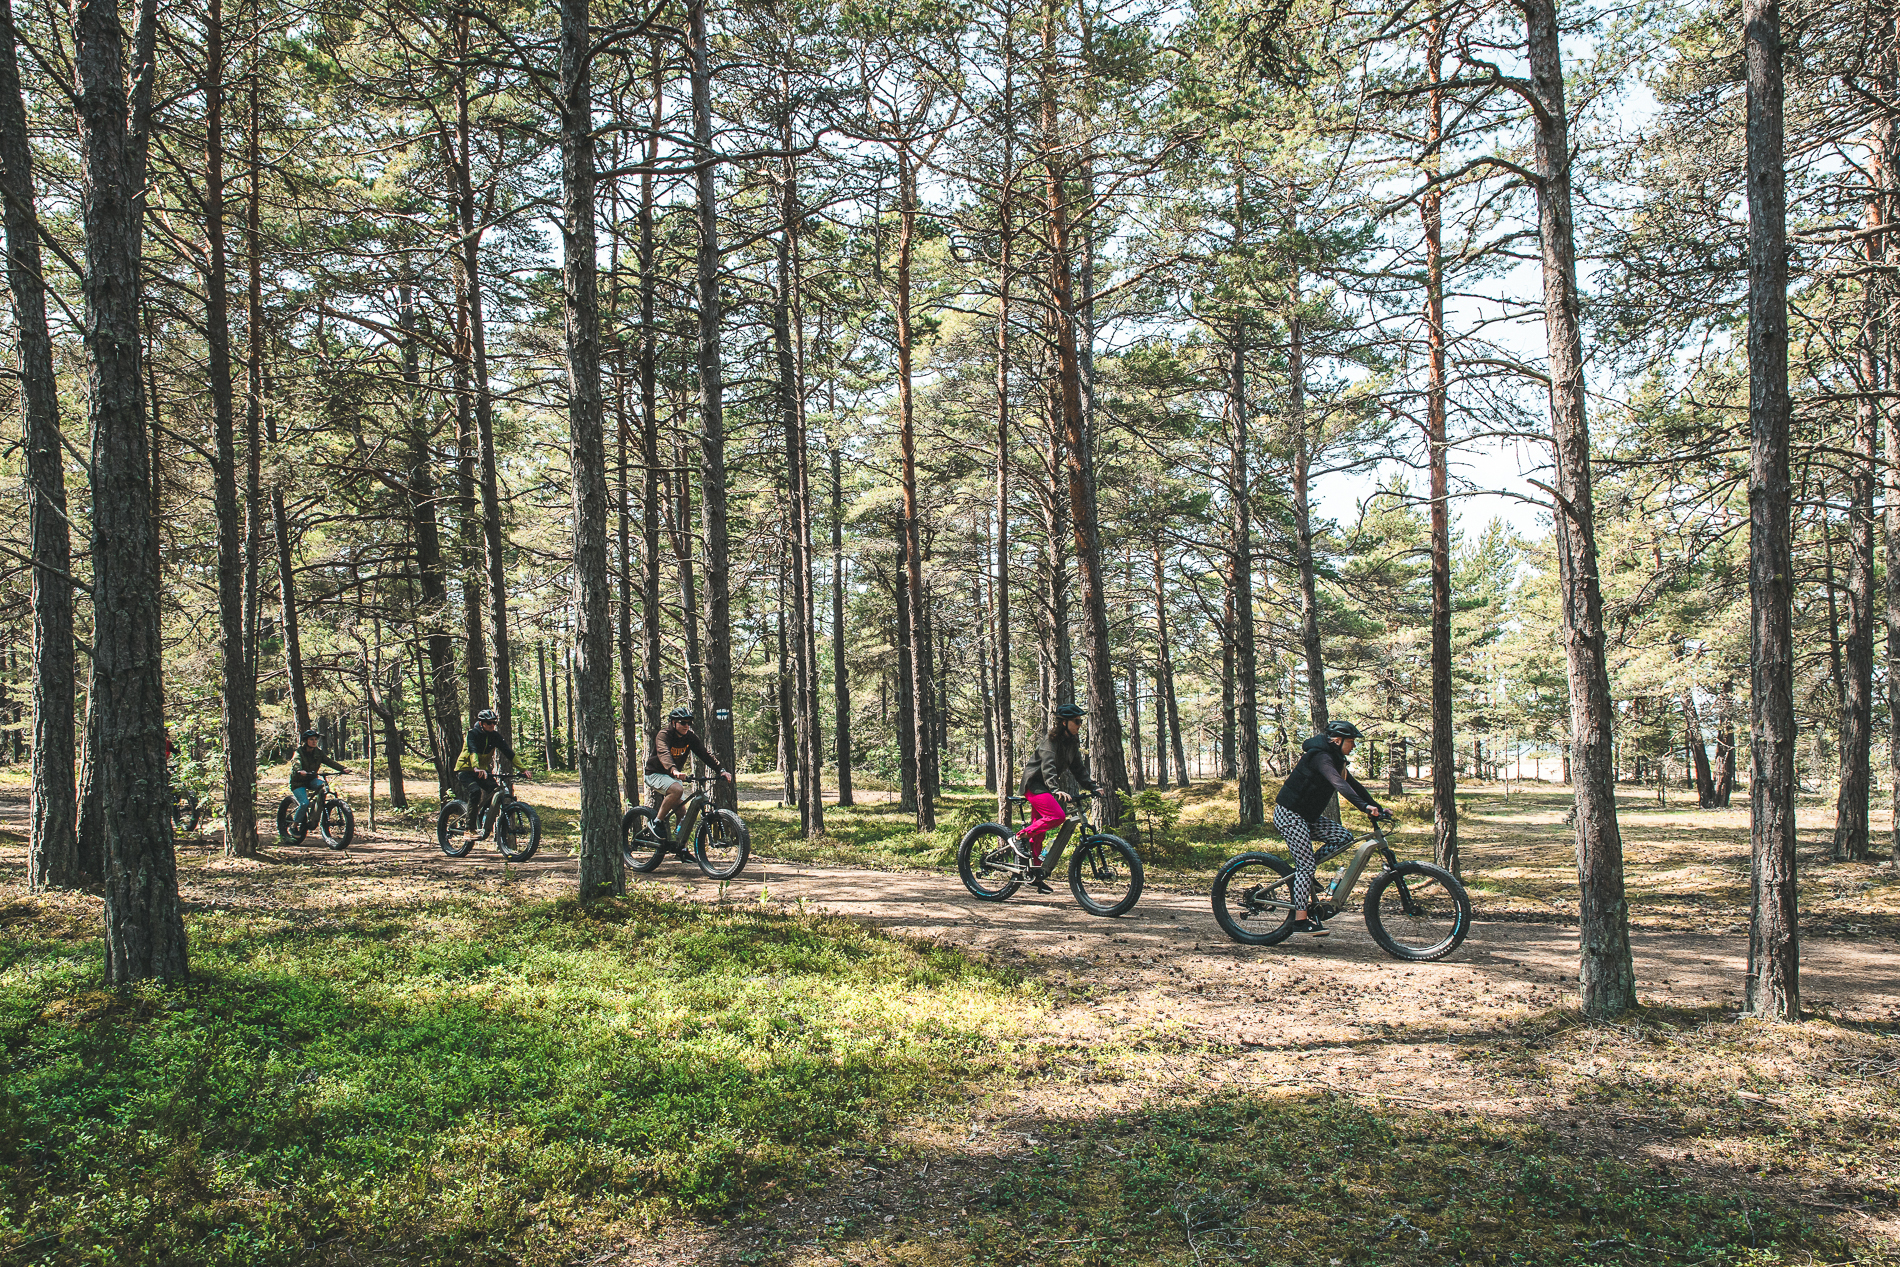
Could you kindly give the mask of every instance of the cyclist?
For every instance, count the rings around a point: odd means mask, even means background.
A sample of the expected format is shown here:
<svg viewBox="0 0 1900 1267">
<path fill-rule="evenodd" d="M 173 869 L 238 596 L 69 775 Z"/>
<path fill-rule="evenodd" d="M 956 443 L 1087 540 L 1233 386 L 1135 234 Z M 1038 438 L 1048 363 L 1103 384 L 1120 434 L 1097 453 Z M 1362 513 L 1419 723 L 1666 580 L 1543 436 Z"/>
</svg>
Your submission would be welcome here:
<svg viewBox="0 0 1900 1267">
<path fill-rule="evenodd" d="M 466 806 L 465 833 L 471 839 L 486 837 L 487 833 L 481 822 L 481 813 L 498 786 L 493 769 L 496 753 L 508 762 L 504 772 L 517 772 L 525 777 L 526 770 L 517 771 L 515 751 L 499 731 L 499 715 L 494 709 L 485 709 L 477 714 L 475 727 L 467 733 L 463 749 L 455 765 L 463 801 Z"/>
<path fill-rule="evenodd" d="M 328 757 L 321 745 L 321 731 L 312 728 L 302 731 L 300 748 L 290 778 L 290 790 L 298 801 L 297 822 L 302 823 L 308 810 L 312 789 L 328 786 L 321 774 L 322 767 L 327 766 L 339 773 L 350 773 L 347 769 Z"/>
<path fill-rule="evenodd" d="M 655 833 L 663 830 L 662 826 L 681 803 L 686 789 L 680 779 L 680 764 L 690 752 L 714 769 L 717 774 L 732 782 L 734 778 L 705 747 L 691 725 L 694 715 L 691 707 L 681 706 L 671 711 L 666 723 L 655 733 L 644 768 L 644 778 L 647 788 L 662 797 L 654 822 Z"/>
<path fill-rule="evenodd" d="M 1346 769 L 1348 756 L 1363 733 L 1349 721 L 1333 721 L 1320 733 L 1303 742 L 1303 756 L 1275 797 L 1274 822 L 1285 838 L 1294 857 L 1295 873 L 1293 901 L 1296 907 L 1294 931 L 1322 938 L 1328 933 L 1320 919 L 1309 919 L 1307 907 L 1313 893 L 1316 862 L 1312 841 L 1316 836 L 1329 845 L 1348 846 L 1356 839 L 1351 831 L 1324 814 L 1335 793 L 1375 820 L 1392 817 Z"/>
<path fill-rule="evenodd" d="M 1057 707 L 1055 726 L 1041 739 L 1026 765 L 1021 789 L 1035 815 L 1012 841 L 1017 853 L 1034 869 L 1042 866 L 1044 840 L 1049 830 L 1061 824 L 1067 816 L 1056 794 L 1080 797 L 1080 787 L 1085 786 L 1096 795 L 1104 789 L 1090 775 L 1080 747 L 1079 732 L 1087 710 L 1071 702 Z M 1053 892 L 1038 872 L 1031 881 L 1038 892 Z"/>
</svg>

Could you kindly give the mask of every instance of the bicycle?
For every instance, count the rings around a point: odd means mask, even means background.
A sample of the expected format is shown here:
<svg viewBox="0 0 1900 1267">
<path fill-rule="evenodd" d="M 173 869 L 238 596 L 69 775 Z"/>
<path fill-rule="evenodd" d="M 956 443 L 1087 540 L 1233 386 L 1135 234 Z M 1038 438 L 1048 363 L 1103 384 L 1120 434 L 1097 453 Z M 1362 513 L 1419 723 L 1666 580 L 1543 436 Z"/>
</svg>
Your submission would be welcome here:
<svg viewBox="0 0 1900 1267">
<path fill-rule="evenodd" d="M 1472 906 L 1464 887 L 1451 873 L 1429 863 L 1399 861 L 1385 838 L 1382 820 L 1374 820 L 1372 833 L 1325 888 L 1315 892 L 1307 910 L 1314 919 L 1329 919 L 1346 909 L 1353 889 L 1374 851 L 1382 853 L 1386 867 L 1371 880 L 1364 899 L 1365 922 L 1374 940 L 1387 954 L 1405 961 L 1428 962 L 1444 958 L 1460 947 L 1470 928 Z M 1215 918 L 1228 937 L 1247 945 L 1274 945 L 1286 939 L 1292 932 L 1296 907 L 1292 899 L 1293 866 L 1275 854 L 1253 851 L 1230 859 L 1217 874 L 1211 894 Z M 1353 846 L 1350 842 L 1325 845 L 1314 856 L 1322 864 Z"/>
<path fill-rule="evenodd" d="M 349 805 L 330 794 L 326 779 L 318 779 L 311 783 L 309 805 L 301 808 L 294 795 L 285 795 L 277 805 L 276 822 L 279 837 L 301 845 L 306 838 L 312 822 L 316 824 L 321 838 L 334 850 L 346 850 L 352 841 L 354 832 L 354 814 Z"/>
<path fill-rule="evenodd" d="M 709 781 L 703 774 L 692 778 L 695 788 L 680 805 L 674 830 L 663 833 L 654 821 L 657 807 L 643 804 L 631 807 L 622 818 L 623 860 L 628 869 L 642 873 L 652 873 L 669 854 L 696 863 L 708 878 L 724 882 L 738 876 L 750 854 L 749 829 L 734 811 L 713 806 L 706 790 Z"/>
<path fill-rule="evenodd" d="M 532 778 L 526 770 L 497 775 L 497 786 L 478 824 L 480 835 L 468 835 L 468 803 L 458 798 L 445 802 L 438 814 L 437 831 L 439 847 L 446 856 L 460 858 L 469 855 L 478 839 L 486 838 L 491 832 L 498 850 L 509 862 L 527 862 L 538 852 L 541 830 L 537 810 L 514 796 L 514 780 Z"/>
<path fill-rule="evenodd" d="M 168 775 L 173 784 L 171 796 L 171 820 L 175 835 L 188 834 L 196 830 L 203 808 L 198 797 L 187 788 L 177 785 L 179 774 L 176 766 L 168 766 Z"/>
<path fill-rule="evenodd" d="M 1069 885 L 1074 898 L 1090 914 L 1116 918 L 1133 909 L 1142 892 L 1145 872 L 1139 854 L 1127 840 L 1096 830 L 1080 806 L 1062 824 L 1053 847 L 1046 852 L 1042 866 L 1033 866 L 1018 853 L 1011 840 L 1015 833 L 1005 823 L 981 823 L 969 829 L 960 841 L 957 855 L 958 869 L 967 890 L 981 901 L 1003 901 L 1015 894 L 1022 884 L 1053 874 L 1071 837 L 1079 831 L 1081 840 L 1069 864 Z M 1027 797 L 1009 796 L 1009 805 L 1027 804 Z"/>
</svg>

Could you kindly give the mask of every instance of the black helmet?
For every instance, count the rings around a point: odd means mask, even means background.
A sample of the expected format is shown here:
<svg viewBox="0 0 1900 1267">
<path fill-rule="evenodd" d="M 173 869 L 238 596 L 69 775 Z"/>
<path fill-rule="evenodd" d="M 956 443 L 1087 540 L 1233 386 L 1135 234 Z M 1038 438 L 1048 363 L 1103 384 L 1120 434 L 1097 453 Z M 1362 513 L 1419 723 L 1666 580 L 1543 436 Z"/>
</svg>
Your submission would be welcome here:
<svg viewBox="0 0 1900 1267">
<path fill-rule="evenodd" d="M 476 719 L 478 723 L 498 722 L 500 717 L 494 709 L 483 709 L 477 715 Z"/>
<path fill-rule="evenodd" d="M 687 706 L 679 706 L 672 710 L 668 717 L 668 721 L 692 721 L 694 717 L 693 710 Z"/>
<path fill-rule="evenodd" d="M 322 732 L 315 728 L 308 728 L 301 732 L 301 739 L 321 738 Z"/>
<path fill-rule="evenodd" d="M 1340 738 L 1347 738 L 1356 740 L 1364 738 L 1362 732 L 1351 722 L 1339 720 L 1329 722 L 1323 733 L 1329 737 Z"/>
<path fill-rule="evenodd" d="M 1061 705 L 1056 709 L 1055 716 L 1059 721 L 1078 720 L 1086 717 L 1086 709 L 1079 705 L 1071 703 Z"/>
</svg>

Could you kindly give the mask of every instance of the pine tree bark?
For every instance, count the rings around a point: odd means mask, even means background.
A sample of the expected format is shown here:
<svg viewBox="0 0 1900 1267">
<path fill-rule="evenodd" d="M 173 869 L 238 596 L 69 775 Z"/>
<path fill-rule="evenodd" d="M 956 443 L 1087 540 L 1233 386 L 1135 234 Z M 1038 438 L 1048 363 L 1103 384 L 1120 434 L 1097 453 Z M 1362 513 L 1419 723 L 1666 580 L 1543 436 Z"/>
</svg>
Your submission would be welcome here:
<svg viewBox="0 0 1900 1267">
<path fill-rule="evenodd" d="M 1551 420 L 1556 462 L 1556 525 L 1565 648 L 1570 690 L 1577 808 L 1576 831 L 1580 885 L 1580 997 L 1585 1012 L 1610 1015 L 1636 1005 L 1620 838 L 1614 798 L 1613 727 L 1598 572 L 1572 216 L 1571 155 L 1555 0 L 1526 0 L 1527 48 L 1535 129 L 1534 145 L 1551 392 Z"/>
<path fill-rule="evenodd" d="M 616 736 L 611 587 L 607 563 L 608 489 L 600 366 L 601 319 L 599 310 L 595 198 L 597 175 L 592 113 L 589 0 L 561 0 L 560 87 L 561 110 L 563 281 L 569 396 L 567 408 L 574 498 L 575 641 L 578 715 L 574 720 L 580 788 L 579 892 L 582 900 L 626 891 L 619 838 L 621 805 Z M 498 599 L 496 607 L 497 685 L 506 690 L 504 611 Z"/>
<path fill-rule="evenodd" d="M 1157 714 L 1164 717 L 1171 741 L 1176 786 L 1186 788 L 1189 781 L 1171 661 L 1172 654 L 1166 611 L 1166 595 L 1160 535 L 1158 531 L 1151 540 L 1151 557 L 1153 566 L 1157 648 Z M 1158 783 L 1168 782 L 1160 766 L 1165 756 L 1158 737 L 1157 757 Z"/>
<path fill-rule="evenodd" d="M 729 550 L 722 365 L 719 338 L 721 316 L 718 280 L 720 265 L 710 97 L 711 75 L 705 0 L 693 0 L 689 7 L 691 78 L 694 142 L 698 157 L 695 187 L 699 236 L 696 264 L 698 300 L 698 369 L 701 397 L 701 465 L 704 562 L 707 597 L 705 661 L 712 712 L 707 732 L 713 751 L 726 769 L 734 769 L 733 696 L 731 653 Z M 731 784 L 717 786 L 714 798 L 727 807 L 737 804 Z"/>
<path fill-rule="evenodd" d="M 1290 284 L 1292 308 L 1288 321 L 1289 420 L 1292 442 L 1292 509 L 1295 533 L 1296 562 L 1301 599 L 1301 642 L 1305 671 L 1309 714 L 1314 734 L 1323 733 L 1330 720 L 1318 616 L 1317 583 L 1310 505 L 1310 451 L 1304 404 L 1304 361 L 1303 324 L 1299 310 L 1301 298 L 1297 271 Z"/>
<path fill-rule="evenodd" d="M 256 856 L 256 784 L 255 673 L 249 657 L 245 603 L 246 516 L 238 494 L 238 456 L 229 321 L 229 273 L 225 225 L 224 124 L 225 80 L 222 0 L 209 0 L 205 21 L 203 79 L 206 138 L 203 216 L 206 250 L 204 271 L 206 356 L 214 435 L 213 496 L 216 525 L 225 831 L 224 853 L 235 858 Z"/>
<path fill-rule="evenodd" d="M 901 510 L 897 526 L 898 546 L 894 569 L 895 626 L 897 631 L 898 725 L 900 785 L 900 809 L 919 813 L 919 765 L 912 657 L 912 622 L 906 553 L 902 544 L 903 520 Z"/>
<path fill-rule="evenodd" d="M 1839 781 L 1833 846 L 1835 859 L 1865 860 L 1870 854 L 1869 813 L 1872 787 L 1873 678 L 1875 489 L 1875 455 L 1881 382 L 1880 335 L 1876 302 L 1870 292 L 1865 298 L 1859 353 L 1862 396 L 1856 406 L 1854 441 L 1855 459 L 1849 469 L 1848 575 L 1846 588 L 1847 612 L 1842 646 L 1843 670 L 1839 732 Z M 1878 266 L 1868 243 L 1870 275 Z"/>
<path fill-rule="evenodd" d="M 31 818 L 28 877 L 32 890 L 80 887 L 86 880 L 78 846 L 74 716 L 76 685 L 72 567 L 57 386 L 47 319 L 29 138 L 16 54 L 18 44 L 10 0 L 0 0 L 0 200 L 3 204 L 8 288 L 14 315 L 24 421 L 26 475 L 30 499 L 31 604 L 33 621 L 33 716 Z"/>
<path fill-rule="evenodd" d="M 1243 314 L 1236 321 L 1231 358 L 1230 403 L 1232 422 L 1228 491 L 1231 519 L 1231 636 L 1234 688 L 1234 776 L 1238 781 L 1239 822 L 1244 825 L 1258 825 L 1266 820 L 1260 769 L 1256 641 L 1253 614 L 1250 443 L 1245 371 L 1246 322 Z"/>
<path fill-rule="evenodd" d="M 831 517 L 833 564 L 832 607 L 832 637 L 835 717 L 834 738 L 838 788 L 838 806 L 847 807 L 854 805 L 851 778 L 851 704 L 844 631 L 844 566 L 842 544 L 843 505 L 842 501 L 841 454 L 834 442 L 830 452 L 832 485 Z"/>
<path fill-rule="evenodd" d="M 459 228 L 457 275 L 462 284 L 468 319 L 467 366 L 472 384 L 479 466 L 480 520 L 486 581 L 489 684 L 504 740 L 512 737 L 512 680 L 509 644 L 505 547 L 502 529 L 494 439 L 493 403 L 486 352 L 484 304 L 480 264 L 481 231 L 476 222 L 466 66 L 470 57 L 468 16 L 455 17 L 456 59 L 456 144 L 452 164 Z M 598 321 L 597 295 L 594 306 Z"/>
<path fill-rule="evenodd" d="M 1800 1019 L 1795 802 L 1796 786 L 1793 691 L 1790 403 L 1787 376 L 1788 337 L 1783 122 L 1782 43 L 1778 0 L 1744 0 L 1742 17 L 1747 79 L 1747 162 L 1749 298 L 1748 352 L 1750 373 L 1750 581 L 1753 641 L 1751 693 L 1753 900 L 1747 987 L 1747 1010 L 1770 1020 Z"/>
<path fill-rule="evenodd" d="M 660 621 L 660 534 L 659 419 L 657 401 L 657 358 L 658 330 L 655 319 L 657 281 L 655 247 L 655 177 L 663 102 L 664 59 L 657 42 L 654 47 L 646 162 L 640 185 L 639 230 L 640 305 L 641 337 L 639 373 L 641 394 L 643 484 L 642 517 L 644 579 L 643 592 L 644 652 L 642 669 L 645 718 L 645 736 L 637 736 L 634 751 L 641 752 L 645 737 L 658 733 L 663 709 L 663 668 Z"/>
<path fill-rule="evenodd" d="M 105 980 L 110 985 L 183 980 L 187 972 L 187 953 L 169 815 L 156 811 L 170 802 L 164 750 L 164 701 L 156 571 L 158 550 L 141 360 L 139 258 L 156 18 L 155 0 L 142 2 L 133 68 L 136 87 L 128 111 L 123 32 L 116 6 L 83 0 L 73 10 L 72 48 L 76 70 L 83 222 L 85 226 L 84 333 L 91 407 L 94 598 L 93 753 L 110 752 L 111 760 L 91 762 L 97 780 L 105 872 Z"/>
<path fill-rule="evenodd" d="M 903 514 L 901 542 L 906 573 L 907 627 L 910 638 L 909 661 L 917 786 L 916 821 L 920 831 L 935 830 L 934 800 L 929 768 L 932 759 L 934 732 L 931 722 L 930 647 L 925 616 L 912 380 L 911 272 L 916 216 L 915 168 L 909 152 L 898 149 L 900 220 L 896 274 L 897 378 Z"/>
<path fill-rule="evenodd" d="M 1448 397 L 1448 362 L 1444 304 L 1444 271 L 1442 241 L 1442 186 L 1434 184 L 1423 197 L 1421 212 L 1427 254 L 1426 329 L 1428 348 L 1427 441 L 1431 506 L 1429 523 L 1431 596 L 1430 639 L 1431 716 L 1430 758 L 1433 784 L 1434 856 L 1439 866 L 1461 875 L 1457 814 L 1451 635 L 1452 614 L 1447 431 Z M 1428 61 L 1432 77 L 1425 156 L 1426 173 L 1434 179 L 1440 174 L 1443 137 L 1443 63 L 1444 23 L 1441 18 L 1429 24 Z M 1569 783 L 1569 761 L 1566 747 L 1565 782 Z"/>
<path fill-rule="evenodd" d="M 1011 361 L 1010 331 L 1015 228 L 1012 210 L 1016 172 L 1014 149 L 1014 42 L 1010 39 L 1006 14 L 1003 42 L 1003 119 L 1002 181 L 997 208 L 999 249 L 996 363 L 995 535 L 993 583 L 996 740 L 998 750 L 997 821 L 1008 822 L 1008 796 L 1016 795 L 1010 601 L 1010 481 L 1013 436 L 1010 423 Z"/>
<path fill-rule="evenodd" d="M 1714 808 L 1716 792 L 1701 722 L 1691 689 L 1685 688 L 1682 694 L 1682 705 L 1685 733 L 1697 789 L 1699 807 L 1705 809 Z"/>
<path fill-rule="evenodd" d="M 792 326 L 797 295 L 793 259 L 800 216 L 789 112 L 780 141 L 785 152 L 780 191 L 781 229 L 777 246 L 777 283 L 772 316 L 789 500 L 793 619 L 791 652 L 795 660 L 792 686 L 796 693 L 795 720 L 801 830 L 808 839 L 824 835 L 819 735 L 817 731 L 814 574 L 810 488 L 802 395 L 797 369 Z"/>
<path fill-rule="evenodd" d="M 410 518 L 418 584 L 423 596 L 423 640 L 428 656 L 431 690 L 424 695 L 424 719 L 434 735 L 459 731 L 453 644 L 444 620 L 448 605 L 448 592 L 436 505 L 435 462 L 423 399 L 418 350 L 414 329 L 416 317 L 413 290 L 406 283 L 398 288 L 398 328 L 403 338 L 402 361 L 406 391 L 405 433 L 407 449 L 403 481 Z M 448 793 L 454 776 L 443 757 L 445 744 L 431 744 L 439 792 Z M 281 491 L 274 494 L 273 511 L 281 504 Z M 431 695 L 442 711 L 430 713 Z"/>
</svg>

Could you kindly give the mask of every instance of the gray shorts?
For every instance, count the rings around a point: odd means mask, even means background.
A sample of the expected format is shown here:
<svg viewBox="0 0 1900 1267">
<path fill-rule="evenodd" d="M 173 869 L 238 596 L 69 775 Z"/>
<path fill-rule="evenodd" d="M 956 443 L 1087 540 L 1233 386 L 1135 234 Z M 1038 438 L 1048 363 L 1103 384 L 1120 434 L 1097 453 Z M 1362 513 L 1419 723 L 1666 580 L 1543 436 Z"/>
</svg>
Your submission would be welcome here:
<svg viewBox="0 0 1900 1267">
<path fill-rule="evenodd" d="M 652 791 L 663 793 L 669 792 L 675 784 L 680 782 L 678 776 L 664 772 L 660 773 L 649 773 L 644 776 L 645 785 Z"/>
</svg>

